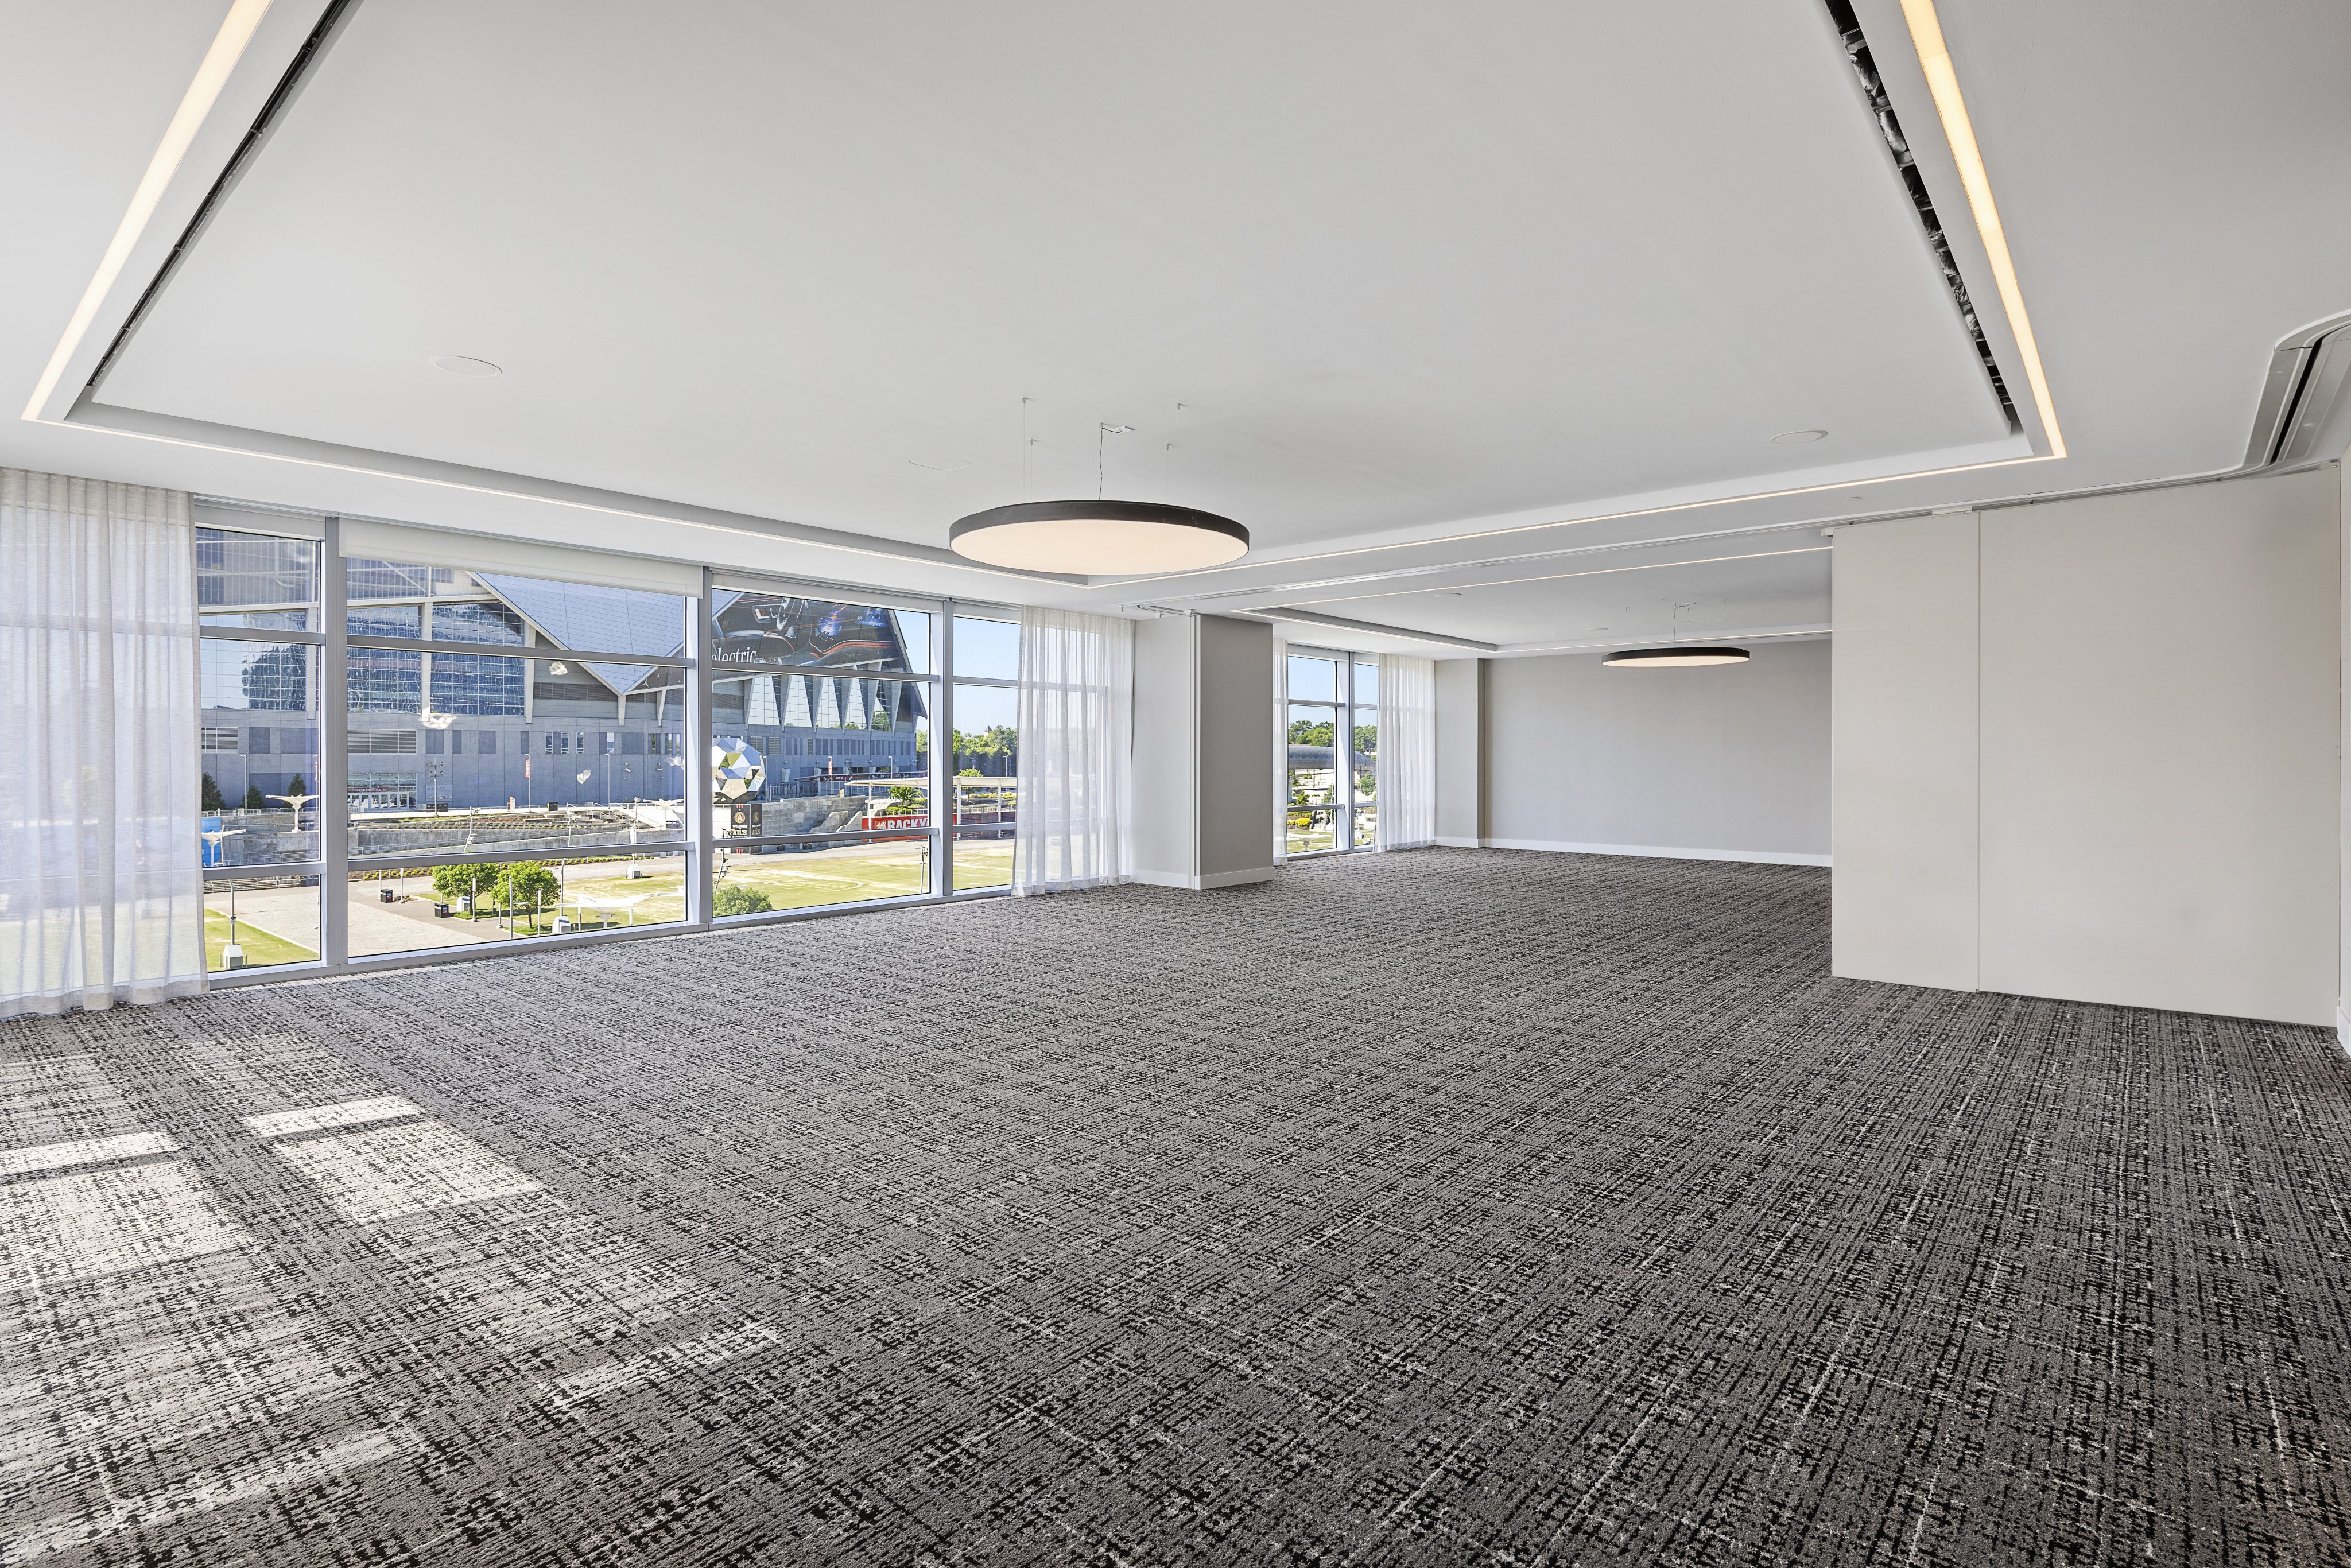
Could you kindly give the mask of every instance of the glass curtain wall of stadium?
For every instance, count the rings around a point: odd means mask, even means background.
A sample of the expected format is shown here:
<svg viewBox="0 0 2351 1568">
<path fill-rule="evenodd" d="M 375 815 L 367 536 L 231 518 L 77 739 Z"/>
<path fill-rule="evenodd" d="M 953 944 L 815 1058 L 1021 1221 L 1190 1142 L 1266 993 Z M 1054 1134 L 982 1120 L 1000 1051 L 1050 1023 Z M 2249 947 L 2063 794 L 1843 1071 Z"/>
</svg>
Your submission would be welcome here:
<svg viewBox="0 0 2351 1568">
<path fill-rule="evenodd" d="M 1293 646 L 1287 663 L 1287 785 L 1284 833 L 1287 855 L 1298 857 L 1374 847 L 1376 838 L 1375 765 L 1378 721 L 1378 664 L 1374 656 Z"/>
<path fill-rule="evenodd" d="M 696 594 L 450 564 L 340 556 L 335 518 L 275 534 L 251 513 L 199 521 L 195 565 L 202 626 L 201 771 L 208 967 L 258 978 L 451 957 L 517 945 L 562 945 L 1005 886 L 1016 801 L 1010 735 L 971 738 L 989 777 L 954 783 L 932 736 L 952 708 L 954 627 L 968 622 L 1010 637 L 1016 673 L 1019 628 L 1006 612 L 883 598 L 852 603 L 775 583 L 710 581 Z M 992 689 L 997 664 L 984 660 L 972 689 Z"/>
</svg>

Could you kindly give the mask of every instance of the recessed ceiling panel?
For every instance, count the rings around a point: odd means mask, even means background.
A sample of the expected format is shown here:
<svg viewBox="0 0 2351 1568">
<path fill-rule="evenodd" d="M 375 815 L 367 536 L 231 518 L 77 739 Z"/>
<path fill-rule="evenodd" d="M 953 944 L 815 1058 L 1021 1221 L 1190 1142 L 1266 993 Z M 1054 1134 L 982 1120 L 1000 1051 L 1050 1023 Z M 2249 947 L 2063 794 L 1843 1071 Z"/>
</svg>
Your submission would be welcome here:
<svg viewBox="0 0 2351 1568">
<path fill-rule="evenodd" d="M 1284 606 L 1368 622 L 1505 645 L 1618 641 L 1629 645 L 1669 640 L 1677 627 L 1682 638 L 1823 626 L 1831 620 L 1831 550 L 1826 538 L 1809 533 L 1757 537 L 1728 549 L 1621 552 L 1562 560 L 1550 571 L 1505 581 L 1508 573 L 1462 571 L 1426 587 L 1393 580 L 1285 599 Z"/>
<path fill-rule="evenodd" d="M 1720 0 L 1667 7 L 1482 5 L 819 6 L 366 0 L 109 376 L 102 402 L 936 544 L 958 515 L 1093 488 L 1163 499 L 1237 517 L 1268 547 L 1998 440 L 2007 432 L 1820 8 Z M 455 356 L 500 372 L 455 375 L 432 361 Z"/>
</svg>

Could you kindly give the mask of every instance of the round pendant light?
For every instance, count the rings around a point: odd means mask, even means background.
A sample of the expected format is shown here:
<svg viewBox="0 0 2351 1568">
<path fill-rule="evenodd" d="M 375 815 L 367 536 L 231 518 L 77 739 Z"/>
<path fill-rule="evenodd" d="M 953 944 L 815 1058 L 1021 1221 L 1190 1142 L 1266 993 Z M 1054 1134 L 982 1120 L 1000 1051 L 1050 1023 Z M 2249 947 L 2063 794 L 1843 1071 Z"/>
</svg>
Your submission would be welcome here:
<svg viewBox="0 0 2351 1568">
<path fill-rule="evenodd" d="M 1734 647 L 1684 645 L 1675 645 L 1629 650 L 1612 653 L 1602 661 L 1603 665 L 1655 668 L 1670 668 L 1728 664 L 1750 661 L 1750 655 L 1748 650 Z"/>
<path fill-rule="evenodd" d="M 1250 535 L 1243 525 L 1216 515 L 1184 507 L 1157 503 L 1098 499 L 1024 503 L 991 508 L 962 517 L 950 529 L 949 544 L 956 553 L 985 564 L 1019 570 L 1094 575 L 1124 575 L 1187 570 L 1227 564 L 1248 553 Z"/>
</svg>

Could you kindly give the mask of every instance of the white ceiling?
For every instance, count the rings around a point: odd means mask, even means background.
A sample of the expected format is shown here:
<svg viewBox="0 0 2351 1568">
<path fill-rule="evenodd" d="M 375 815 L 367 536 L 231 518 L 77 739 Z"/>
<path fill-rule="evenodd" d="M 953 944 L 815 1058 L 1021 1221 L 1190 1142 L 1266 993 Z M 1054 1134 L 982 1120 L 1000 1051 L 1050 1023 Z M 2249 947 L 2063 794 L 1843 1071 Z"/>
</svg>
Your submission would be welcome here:
<svg viewBox="0 0 2351 1568">
<path fill-rule="evenodd" d="M 1823 519 L 2191 474 L 2236 460 L 2272 342 L 2351 303 L 2351 206 L 2339 193 L 2351 113 L 2328 68 L 2351 53 L 2351 6 L 1947 4 L 1943 20 L 1995 184 L 2072 456 L 1915 479 L 1895 476 L 2016 454 L 1820 8 L 1811 0 L 1656 7 L 1379 4 L 1239 7 L 673 5 L 365 0 L 104 382 L 103 403 L 272 435 L 199 437 L 222 451 L 31 423 L 0 431 L 0 461 L 893 586 L 1063 602 L 1301 609 L 1509 646 L 1558 645 L 1662 603 L 1698 601 L 1684 627 L 1752 633 L 1826 622 Z M 1 257 L 0 368 L 29 392 L 206 41 L 219 8 L 121 0 L 47 8 L 18 0 L 8 32 L 41 65 L 0 108 L 0 198 L 46 219 Z M 1213 507 L 1251 525 L 1259 549 L 1238 570 L 1086 591 L 942 567 L 932 550 L 962 511 L 1087 489 L 1103 419 L 1111 492 Z M 73 370 L 84 374 L 318 12 L 280 0 Z M 1995 299 L 1893 0 L 1864 0 L 1863 18 L 1980 304 Z M 865 537 L 870 552 L 759 530 L 759 517 Z M 426 364 L 437 353 L 496 361 L 505 376 L 461 379 Z M 1801 426 L 1833 432 L 1812 447 L 1768 441 Z M 619 507 L 558 484 L 644 497 Z"/>
</svg>

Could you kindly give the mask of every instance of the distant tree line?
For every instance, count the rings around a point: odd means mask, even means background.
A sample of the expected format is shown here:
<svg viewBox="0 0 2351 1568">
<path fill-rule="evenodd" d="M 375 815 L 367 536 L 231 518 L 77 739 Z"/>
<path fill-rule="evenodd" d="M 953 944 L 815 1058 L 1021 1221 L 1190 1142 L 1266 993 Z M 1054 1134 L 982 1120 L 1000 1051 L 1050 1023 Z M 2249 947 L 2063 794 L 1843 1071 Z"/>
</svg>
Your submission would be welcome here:
<svg viewBox="0 0 2351 1568">
<path fill-rule="evenodd" d="M 1290 744 L 1300 746 L 1330 747 L 1333 745 L 1334 725 L 1329 720 L 1315 722 L 1299 719 L 1290 725 L 1288 738 Z M 1376 750 L 1376 725 L 1358 725 L 1353 729 L 1354 751 L 1361 756 Z"/>
</svg>

